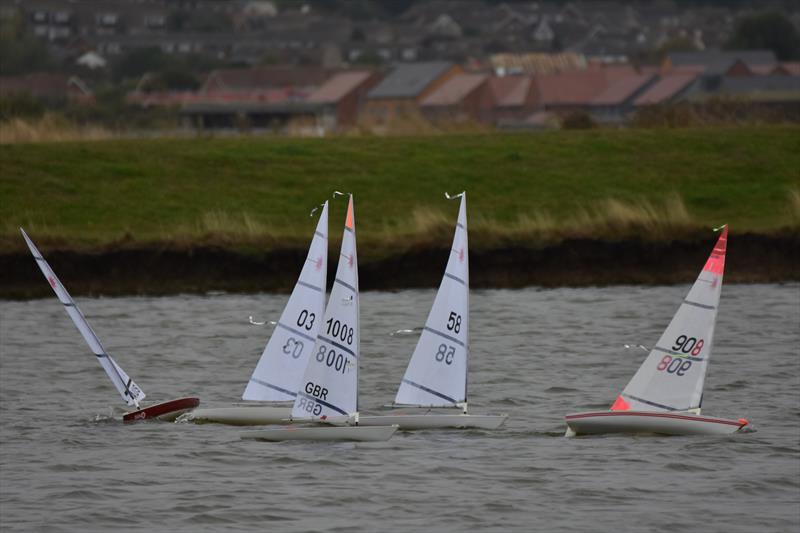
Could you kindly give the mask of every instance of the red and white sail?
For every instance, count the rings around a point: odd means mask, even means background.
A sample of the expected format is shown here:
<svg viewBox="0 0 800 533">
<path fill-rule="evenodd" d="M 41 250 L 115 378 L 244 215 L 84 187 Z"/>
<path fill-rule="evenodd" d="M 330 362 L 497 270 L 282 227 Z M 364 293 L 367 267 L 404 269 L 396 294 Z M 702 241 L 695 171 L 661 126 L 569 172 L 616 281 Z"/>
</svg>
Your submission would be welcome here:
<svg viewBox="0 0 800 533">
<path fill-rule="evenodd" d="M 306 260 L 298 280 L 242 396 L 243 400 L 266 401 L 294 401 L 323 320 L 327 273 L 328 239 L 328 202 L 324 202 Z"/>
<path fill-rule="evenodd" d="M 336 275 L 320 329 L 292 409 L 292 417 L 297 419 L 309 418 L 316 419 L 347 416 L 357 413 L 359 348 L 360 343 L 358 269 L 353 198 L 350 194 Z"/>
<path fill-rule="evenodd" d="M 702 400 L 705 377 L 712 350 L 714 331 L 723 278 L 728 230 L 725 226 L 702 271 L 665 331 L 636 373 L 612 406 L 611 411 L 680 411 L 699 410 Z"/>
<path fill-rule="evenodd" d="M 410 360 L 395 399 L 395 404 L 450 407 L 466 403 L 467 394 L 467 381 L 469 346 L 469 270 L 466 207 L 466 194 L 462 192 L 456 228 L 446 269 L 420 338 Z"/>
<path fill-rule="evenodd" d="M 59 300 L 107 374 L 125 402 L 131 406 L 138 406 L 139 402 L 145 398 L 145 394 L 122 369 L 105 350 L 94 332 L 70 295 L 24 230 L 20 228 L 23 236 L 41 271 L 54 291 Z"/>
</svg>

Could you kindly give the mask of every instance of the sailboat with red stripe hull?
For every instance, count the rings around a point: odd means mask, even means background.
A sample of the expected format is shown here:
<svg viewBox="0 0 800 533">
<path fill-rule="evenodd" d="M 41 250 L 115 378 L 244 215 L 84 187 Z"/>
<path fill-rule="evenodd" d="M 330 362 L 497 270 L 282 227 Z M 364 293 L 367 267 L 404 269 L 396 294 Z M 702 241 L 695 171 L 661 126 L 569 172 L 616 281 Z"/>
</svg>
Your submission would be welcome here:
<svg viewBox="0 0 800 533">
<path fill-rule="evenodd" d="M 566 415 L 567 436 L 609 433 L 650 433 L 679 435 L 708 434 L 730 434 L 749 428 L 749 421 L 741 418 L 735 420 L 700 416 L 705 378 L 712 349 L 714 331 L 723 278 L 727 243 L 728 229 L 725 225 L 716 244 L 697 279 L 668 326 L 641 366 L 608 411 L 579 413 Z"/>
<path fill-rule="evenodd" d="M 25 231 L 20 228 L 22 234 L 38 266 L 73 322 L 126 404 L 137 409 L 124 415 L 122 420 L 127 422 L 155 418 L 168 421 L 172 421 L 180 415 L 198 406 L 201 401 L 195 397 L 186 397 L 147 406 L 139 405 L 145 397 L 145 393 L 128 375 L 103 347 L 99 339 L 66 289 Z"/>
</svg>

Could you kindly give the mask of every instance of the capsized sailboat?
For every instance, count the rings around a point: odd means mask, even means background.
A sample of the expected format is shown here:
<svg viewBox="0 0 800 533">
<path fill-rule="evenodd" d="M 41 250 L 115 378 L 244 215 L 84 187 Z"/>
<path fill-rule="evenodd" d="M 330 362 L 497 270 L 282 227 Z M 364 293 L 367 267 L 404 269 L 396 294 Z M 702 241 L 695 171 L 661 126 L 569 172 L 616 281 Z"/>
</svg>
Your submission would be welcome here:
<svg viewBox="0 0 800 533">
<path fill-rule="evenodd" d="M 324 305 L 327 277 L 328 241 L 328 201 L 322 207 L 306 259 L 297 282 L 241 398 L 251 405 L 238 405 L 227 407 L 197 409 L 184 415 L 180 420 L 199 423 L 210 422 L 234 425 L 261 425 L 286 423 L 292 413 L 292 405 L 297 395 L 303 375 L 323 321 Z"/>
<path fill-rule="evenodd" d="M 608 411 L 579 413 L 566 415 L 567 436 L 607 433 L 653 433 L 679 435 L 702 434 L 731 434 L 747 428 L 749 424 L 746 419 L 733 420 L 700 416 L 705 378 L 712 349 L 715 324 L 722 285 L 728 232 L 725 226 L 702 271 L 665 331 L 638 370 Z"/>
<path fill-rule="evenodd" d="M 336 275 L 318 335 L 295 398 L 291 414 L 294 423 L 307 423 L 302 425 L 244 432 L 240 438 L 275 441 L 296 440 L 346 440 L 371 441 L 388 440 L 397 428 L 392 426 L 372 427 L 358 427 L 358 374 L 360 350 L 359 297 L 354 208 L 352 195 L 350 195 Z M 341 427 L 333 427 L 325 424 L 337 424 Z"/>
<path fill-rule="evenodd" d="M 181 398 L 144 407 L 139 404 L 145 397 L 145 393 L 128 375 L 104 349 L 99 339 L 66 289 L 27 234 L 24 229 L 20 228 L 23 236 L 40 269 L 61 303 L 105 371 L 126 404 L 137 409 L 123 415 L 123 421 L 130 421 L 157 418 L 164 420 L 173 420 L 182 413 L 199 405 L 199 399 L 194 397 Z"/>
<path fill-rule="evenodd" d="M 495 429 L 504 423 L 508 415 L 476 415 L 467 413 L 467 392 L 469 341 L 469 270 L 466 207 L 466 192 L 452 197 L 460 199 L 460 207 L 449 259 L 437 294 L 396 396 L 394 406 L 398 408 L 385 415 L 363 415 L 358 422 L 362 425 L 374 425 L 397 424 L 402 429 L 453 428 L 472 428 Z M 432 412 L 431 408 L 461 408 L 461 413 Z"/>
</svg>

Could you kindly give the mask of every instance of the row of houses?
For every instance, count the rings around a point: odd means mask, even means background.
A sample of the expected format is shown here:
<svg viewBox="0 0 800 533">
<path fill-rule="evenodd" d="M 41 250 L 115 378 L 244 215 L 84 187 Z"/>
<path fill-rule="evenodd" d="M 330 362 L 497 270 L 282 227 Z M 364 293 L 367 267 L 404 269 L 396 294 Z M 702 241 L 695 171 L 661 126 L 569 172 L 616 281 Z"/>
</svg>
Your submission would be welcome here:
<svg viewBox="0 0 800 533">
<path fill-rule="evenodd" d="M 527 73 L 525 69 L 514 75 L 498 75 L 494 69 L 472 64 L 466 66 L 444 61 L 400 63 L 388 71 L 360 69 L 329 69 L 312 66 L 275 66 L 216 70 L 208 74 L 198 91 L 146 91 L 146 82 L 127 96 L 129 104 L 143 107 L 176 106 L 186 125 L 197 128 L 259 128 L 280 130 L 297 123 L 320 135 L 361 125 L 378 130 L 408 118 L 423 118 L 433 123 L 476 123 L 509 128 L 534 128 L 552 124 L 570 114 L 584 113 L 600 124 L 626 124 L 640 109 L 685 101 L 697 103 L 725 97 L 796 110 L 800 104 L 800 63 L 778 62 L 771 51 L 687 52 L 669 54 L 661 65 L 638 67 L 627 64 L 597 64 L 590 61 L 563 62 L 563 68 Z M 66 81 L 73 99 L 90 102 L 91 96 L 86 86 L 73 76 Z M 20 93 L 21 80 L 0 80 L 0 97 L 11 87 Z M 522 58 L 519 65 L 536 63 Z M 39 86 L 48 81 L 37 77 Z"/>
<path fill-rule="evenodd" d="M 585 113 L 599 123 L 624 124 L 641 108 L 684 101 L 699 102 L 713 98 L 735 98 L 772 105 L 797 106 L 800 102 L 800 63 L 779 63 L 771 51 L 706 51 L 669 54 L 661 65 L 637 68 L 629 64 L 595 64 L 591 62 L 577 62 L 563 70 L 540 74 L 497 75 L 492 69 L 477 69 L 445 61 L 400 63 L 387 72 L 364 70 L 329 70 L 312 67 L 270 67 L 220 70 L 211 73 L 199 91 L 180 96 L 181 114 L 196 127 L 232 127 L 240 123 L 257 127 L 279 127 L 299 118 L 323 132 L 346 128 L 360 123 L 379 128 L 408 117 L 422 117 L 432 122 L 462 123 L 471 122 L 504 127 L 538 127 L 575 112 Z M 130 96 L 131 101 L 143 105 L 155 105 L 159 99 L 170 95 L 138 93 Z"/>
</svg>

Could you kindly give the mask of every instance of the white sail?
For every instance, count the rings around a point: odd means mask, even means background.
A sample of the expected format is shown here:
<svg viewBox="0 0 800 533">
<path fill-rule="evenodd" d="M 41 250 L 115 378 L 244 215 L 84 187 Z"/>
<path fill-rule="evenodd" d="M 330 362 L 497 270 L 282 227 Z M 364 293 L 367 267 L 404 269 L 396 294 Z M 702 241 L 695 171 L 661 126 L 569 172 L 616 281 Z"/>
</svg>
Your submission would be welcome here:
<svg viewBox="0 0 800 533">
<path fill-rule="evenodd" d="M 663 334 L 644 362 L 612 406 L 613 411 L 684 411 L 700 409 L 705 377 L 712 349 L 714 330 L 723 277 L 728 229 L 726 225 L 699 276 Z"/>
<path fill-rule="evenodd" d="M 297 282 L 242 396 L 243 400 L 270 401 L 293 401 L 297 395 L 303 375 L 323 320 L 327 272 L 328 240 L 328 202 L 324 203 L 304 266 Z"/>
<path fill-rule="evenodd" d="M 466 402 L 469 343 L 469 284 L 468 239 L 466 212 L 466 194 L 462 193 L 455 233 L 447 266 L 434 302 L 395 399 L 395 404 L 434 406 L 455 406 Z"/>
<path fill-rule="evenodd" d="M 39 267 L 68 314 L 89 346 L 91 351 L 97 358 L 125 402 L 129 405 L 134 405 L 138 406 L 139 402 L 145 398 L 145 394 L 110 356 L 104 349 L 96 335 L 67 291 L 24 230 L 20 228 L 24 238 Z"/>
<path fill-rule="evenodd" d="M 352 415 L 357 412 L 359 339 L 359 306 L 358 273 L 353 199 L 350 195 L 336 275 L 321 327 L 293 406 L 292 417 L 322 419 Z"/>
</svg>

